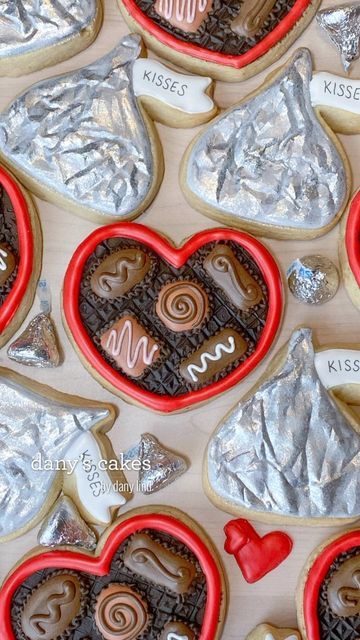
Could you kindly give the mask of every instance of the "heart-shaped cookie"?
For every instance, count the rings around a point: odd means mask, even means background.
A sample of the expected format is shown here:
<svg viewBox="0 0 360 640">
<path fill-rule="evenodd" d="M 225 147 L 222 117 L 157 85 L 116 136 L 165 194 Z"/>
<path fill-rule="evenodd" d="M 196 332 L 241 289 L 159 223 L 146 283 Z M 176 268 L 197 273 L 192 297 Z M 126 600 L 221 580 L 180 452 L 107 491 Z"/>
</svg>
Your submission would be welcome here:
<svg viewBox="0 0 360 640">
<path fill-rule="evenodd" d="M 180 248 L 175 248 L 157 233 L 143 226 L 125 223 L 97 229 L 79 246 L 70 263 L 65 277 L 63 298 L 64 320 L 69 335 L 86 367 L 107 388 L 126 399 L 159 412 L 180 411 L 211 399 L 240 381 L 264 358 L 274 339 L 280 323 L 283 304 L 281 278 L 277 265 L 267 249 L 259 242 L 246 234 L 230 229 L 215 229 L 196 234 Z"/>
<path fill-rule="evenodd" d="M 0 166 L 0 346 L 4 345 L 17 330 L 26 316 L 32 304 L 41 267 L 42 243 L 40 226 L 34 204 L 13 176 Z"/>
<path fill-rule="evenodd" d="M 359 637 L 360 629 L 360 620 L 359 616 L 360 606 L 360 529 L 355 529 L 347 532 L 339 537 L 338 535 L 328 540 L 317 548 L 310 557 L 303 571 L 298 590 L 298 617 L 299 627 L 303 637 L 309 640 L 334 640 L 340 637 L 355 640 Z"/>
<path fill-rule="evenodd" d="M 116 522 L 102 537 L 94 554 L 73 549 L 43 552 L 43 548 L 34 550 L 11 572 L 0 591 L 0 614 L 2 622 L 2 640 L 39 640 L 64 637 L 96 639 L 101 636 L 107 640 L 133 640 L 144 637 L 151 640 L 185 637 L 189 640 L 199 636 L 203 640 L 217 640 L 220 636 L 226 610 L 226 594 L 224 578 L 216 550 L 198 525 L 184 514 L 170 508 L 153 507 L 131 511 Z"/>
<path fill-rule="evenodd" d="M 355 306 L 360 309 L 360 190 L 355 196 L 350 206 L 349 211 L 342 225 L 340 237 L 340 262 L 343 274 L 345 285 L 350 298 Z"/>
<path fill-rule="evenodd" d="M 141 34 L 148 46 L 158 53 L 179 65 L 221 80 L 236 81 L 245 79 L 259 72 L 281 56 L 311 20 L 319 4 L 319 0 L 268 0 L 256 3 L 251 0 L 229 2 L 210 0 L 158 0 L 154 2 L 147 0 L 119 0 L 119 4 L 125 19 L 131 29 Z"/>
</svg>

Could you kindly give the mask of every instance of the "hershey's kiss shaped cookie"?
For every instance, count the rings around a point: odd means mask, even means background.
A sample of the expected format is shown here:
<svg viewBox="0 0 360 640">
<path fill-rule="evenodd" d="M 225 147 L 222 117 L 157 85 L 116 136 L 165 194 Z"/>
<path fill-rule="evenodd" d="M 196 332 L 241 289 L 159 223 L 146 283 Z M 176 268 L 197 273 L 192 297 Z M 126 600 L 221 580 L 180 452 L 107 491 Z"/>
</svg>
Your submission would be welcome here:
<svg viewBox="0 0 360 640">
<path fill-rule="evenodd" d="M 208 445 L 204 466 L 204 487 L 211 500 L 220 508 L 234 514 L 261 520 L 330 525 L 356 520 L 360 514 L 360 490 L 359 453 L 360 449 L 359 418 L 345 403 L 359 404 L 360 374 L 360 347 L 314 347 L 311 330 L 303 328 L 295 331 L 287 345 L 277 354 L 265 373 L 258 382 L 219 424 Z"/>
<path fill-rule="evenodd" d="M 146 509 L 132 510 L 118 520 L 104 532 L 94 553 L 82 552 L 75 547 L 47 552 L 42 548 L 34 548 L 11 573 L 0 590 L 0 614 L 2 622 L 2 640 L 51 640 L 77 637 L 92 640 L 136 640 L 142 638 L 172 640 L 194 639 L 220 640 L 226 609 L 226 585 L 218 553 L 203 529 L 185 514 L 175 509 L 154 506 Z"/>
<path fill-rule="evenodd" d="M 331 41 L 339 50 L 345 71 L 349 71 L 352 63 L 358 59 L 360 55 L 360 5 L 357 1 L 356 3 L 348 3 L 335 6 L 329 8 L 318 12 L 316 17 L 317 21 L 327 34 Z"/>
<path fill-rule="evenodd" d="M 216 108 L 211 97 L 213 86 L 211 79 L 181 74 L 166 67 L 156 61 L 143 58 L 141 41 L 138 35 L 126 35 L 116 48 L 99 60 L 81 69 L 37 83 L 16 98 L 0 116 L 0 156 L 36 195 L 97 222 L 109 222 L 134 218 L 147 208 L 159 189 L 163 173 L 163 164 L 161 144 L 153 124 L 153 119 L 179 126 L 191 126 L 205 122 L 214 116 Z"/>
<path fill-rule="evenodd" d="M 256 2 L 252 0 L 173 0 L 118 0 L 124 17 L 131 30 L 140 33 L 149 47 L 159 55 L 190 70 L 224 81 L 237 81 L 249 78 L 269 66 L 282 55 L 310 22 L 320 4 L 320 0 L 263 0 Z"/>
<path fill-rule="evenodd" d="M 289 628 L 279 628 L 269 624 L 264 624 L 259 625 L 247 635 L 246 640 L 301 640 L 300 634 L 298 630 Z"/>
<path fill-rule="evenodd" d="M 110 464 L 116 458 L 109 440 L 105 434 L 112 426 L 115 419 L 115 412 L 112 406 L 83 399 L 58 392 L 49 387 L 34 382 L 7 369 L 0 368 L 0 438 L 2 453 L 0 461 L 0 542 L 22 534 L 34 526 L 47 514 L 63 487 L 65 493 L 71 495 L 83 517 L 90 523 L 107 524 L 111 522 L 114 512 L 127 501 L 126 484 L 122 472 Z M 98 464 L 102 460 L 109 461 L 105 464 Z M 118 492 L 124 487 L 124 495 Z"/>
<path fill-rule="evenodd" d="M 67 496 L 62 495 L 56 502 L 42 524 L 37 537 L 38 543 L 45 547 L 70 546 L 84 548 L 91 551 L 95 549 L 97 545 L 97 539 L 95 533 L 86 523 L 81 516 L 74 502 Z"/>
<path fill-rule="evenodd" d="M 360 191 L 358 191 L 351 202 L 349 210 L 341 225 L 339 254 L 342 273 L 346 289 L 351 300 L 356 307 L 360 310 Z"/>
<path fill-rule="evenodd" d="M 311 54 L 307 49 L 299 49 L 285 66 L 270 76 L 260 88 L 233 107 L 227 110 L 201 131 L 188 148 L 182 161 L 181 184 L 185 195 L 191 205 L 206 215 L 231 225 L 236 226 L 270 237 L 307 239 L 319 236 L 327 232 L 337 223 L 347 204 L 351 185 L 351 173 L 346 155 L 338 139 L 333 132 L 351 133 L 360 131 L 360 81 L 347 79 L 328 73 L 313 73 Z"/>
<path fill-rule="evenodd" d="M 17 0 L 0 3 L 0 76 L 17 76 L 29 73 L 42 68 L 53 65 L 72 56 L 86 48 L 95 38 L 102 23 L 102 0 L 83 0 L 79 2 L 75 0 L 49 0 L 45 2 L 36 0 Z"/>
<path fill-rule="evenodd" d="M 19 328 L 32 305 L 41 268 L 42 250 L 42 243 L 41 230 L 35 206 L 30 197 L 13 176 L 0 166 L 0 348 L 4 345 Z"/>
<path fill-rule="evenodd" d="M 230 388 L 250 372 L 265 356 L 273 341 L 280 323 L 283 303 L 281 277 L 274 259 L 260 242 L 241 232 L 228 229 L 215 229 L 198 233 L 177 249 L 155 232 L 141 225 L 124 223 L 100 228 L 83 241 L 71 259 L 65 277 L 63 292 L 63 319 L 69 336 L 86 367 L 106 388 L 125 399 L 163 413 L 183 410 L 208 400 Z"/>
<path fill-rule="evenodd" d="M 8 348 L 7 353 L 9 358 L 23 365 L 41 368 L 53 368 L 59 366 L 61 359 L 55 326 L 50 316 L 45 313 L 41 313 L 34 317 L 25 329 Z"/>
</svg>

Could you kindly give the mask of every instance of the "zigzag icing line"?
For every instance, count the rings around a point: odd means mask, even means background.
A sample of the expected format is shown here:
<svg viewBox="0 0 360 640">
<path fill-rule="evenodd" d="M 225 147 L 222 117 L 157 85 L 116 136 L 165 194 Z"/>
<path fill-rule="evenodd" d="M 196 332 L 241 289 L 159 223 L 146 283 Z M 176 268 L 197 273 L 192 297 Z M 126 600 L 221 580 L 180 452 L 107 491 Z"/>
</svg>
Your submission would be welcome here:
<svg viewBox="0 0 360 640">
<path fill-rule="evenodd" d="M 228 339 L 229 346 L 223 343 L 219 343 L 216 345 L 214 354 L 210 354 L 208 351 L 200 355 L 200 365 L 192 364 L 188 365 L 187 369 L 189 374 L 194 382 L 198 382 L 198 376 L 195 374 L 197 373 L 201 374 L 206 372 L 208 368 L 208 362 L 210 361 L 214 362 L 220 360 L 224 353 L 229 354 L 233 353 L 235 350 L 235 340 L 233 336 L 230 336 Z"/>
</svg>

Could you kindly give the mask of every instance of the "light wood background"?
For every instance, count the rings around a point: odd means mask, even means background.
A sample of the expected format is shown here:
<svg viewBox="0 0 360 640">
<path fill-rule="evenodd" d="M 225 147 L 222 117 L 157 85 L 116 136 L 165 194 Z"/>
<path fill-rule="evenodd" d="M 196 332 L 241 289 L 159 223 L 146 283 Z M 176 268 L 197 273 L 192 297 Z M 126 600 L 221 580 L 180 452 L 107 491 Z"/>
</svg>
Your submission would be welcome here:
<svg viewBox="0 0 360 640">
<path fill-rule="evenodd" d="M 186 511 L 204 526 L 220 550 L 226 569 L 230 587 L 229 610 L 223 637 L 227 640 L 242 640 L 255 625 L 263 621 L 286 626 L 297 625 L 294 597 L 299 572 L 308 555 L 316 545 L 334 532 L 334 528 L 281 527 L 294 539 L 294 548 L 290 557 L 276 570 L 252 587 L 245 582 L 233 558 L 223 552 L 223 526 L 231 517 L 212 506 L 203 493 L 201 475 L 203 453 L 210 435 L 223 415 L 231 408 L 263 371 L 264 363 L 244 382 L 206 406 L 183 415 L 160 416 L 127 404 L 108 393 L 85 371 L 65 336 L 60 317 L 60 292 L 66 266 L 77 245 L 94 229 L 94 225 L 52 205 L 38 201 L 44 239 L 43 275 L 50 284 L 53 302 L 53 314 L 66 356 L 63 366 L 53 371 L 40 371 L 17 366 L 6 357 L 6 347 L 0 351 L 0 365 L 14 368 L 23 374 L 51 385 L 63 391 L 113 403 L 119 408 L 119 417 L 110 435 L 117 453 L 135 443 L 144 431 L 152 432 L 165 444 L 187 455 L 192 463 L 189 472 L 171 486 L 152 497 L 137 494 L 127 508 L 160 503 L 175 506 Z M 166 170 L 163 184 L 155 201 L 139 221 L 165 233 L 178 243 L 197 231 L 215 226 L 214 222 L 191 209 L 185 201 L 178 184 L 178 170 L 181 156 L 196 130 L 179 130 L 158 126 L 164 149 Z M 359 313 L 352 307 L 342 284 L 339 292 L 329 304 L 314 308 L 297 303 L 288 292 L 283 325 L 272 353 L 288 339 L 295 325 L 312 326 L 321 344 L 335 341 L 360 342 Z M 127 31 L 116 4 L 116 0 L 105 0 L 105 22 L 98 38 L 87 51 L 54 68 L 16 79 L 0 79 L 0 110 L 20 92 L 38 80 L 86 65 L 109 51 Z M 320 253 L 338 262 L 338 245 L 339 227 L 323 238 L 307 242 L 265 241 L 278 260 L 283 272 L 294 259 L 303 255 Z M 312 51 L 316 69 L 343 74 L 339 56 L 314 21 L 293 47 L 308 46 Z M 37 530 L 2 546 L 0 557 L 0 576 L 1 580 L 15 563 L 36 544 Z M 246 82 L 228 85 L 218 82 L 214 96 L 221 107 L 228 107 L 258 86 L 265 76 L 266 72 Z M 360 165 L 359 136 L 341 137 L 350 158 L 354 176 L 354 190 L 360 184 Z M 351 77 L 360 77 L 360 61 L 353 66 Z M 270 531 L 272 526 L 255 525 L 260 533 Z M 29 318 L 40 309 L 37 300 Z M 323 7 L 341 3 L 323 1 Z M 289 57 L 291 51 L 283 56 L 282 63 Z"/>
</svg>

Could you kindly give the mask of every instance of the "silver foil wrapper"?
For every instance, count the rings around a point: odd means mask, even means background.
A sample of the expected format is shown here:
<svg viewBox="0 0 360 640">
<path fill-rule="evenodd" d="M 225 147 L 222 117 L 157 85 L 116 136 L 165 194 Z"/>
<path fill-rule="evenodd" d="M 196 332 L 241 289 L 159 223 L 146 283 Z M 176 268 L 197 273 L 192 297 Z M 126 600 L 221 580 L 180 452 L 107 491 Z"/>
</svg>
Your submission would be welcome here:
<svg viewBox="0 0 360 640">
<path fill-rule="evenodd" d="M 253 97 L 230 109 L 208 127 L 193 146 L 186 170 L 186 181 L 188 189 L 205 203 L 220 212 L 228 215 L 230 221 L 250 220 L 257 223 L 300 229 L 319 229 L 331 223 L 343 205 L 346 197 L 346 172 L 341 156 L 319 121 L 311 103 L 310 84 L 312 77 L 312 63 L 310 51 L 300 48 L 278 77 L 266 88 Z"/>
<path fill-rule="evenodd" d="M 47 188 L 79 206 L 90 208 L 98 213 L 118 218 L 127 217 L 138 209 L 148 194 L 153 182 L 153 160 L 150 138 L 133 92 L 132 77 L 133 63 L 141 53 L 141 42 L 138 35 L 125 36 L 114 50 L 98 61 L 86 67 L 59 77 L 38 83 L 20 95 L 0 117 L 0 150 L 13 165 Z"/>
<path fill-rule="evenodd" d="M 41 49 L 59 44 L 72 37 L 79 34 L 95 20 L 97 11 L 97 0 L 48 0 L 1 0 L 0 5 L 0 59 L 15 55 L 24 55 Z"/>
<path fill-rule="evenodd" d="M 349 70 L 352 63 L 360 57 L 360 3 L 348 3 L 318 12 L 317 16 L 317 20 L 319 24 L 326 32 L 332 42 L 340 52 L 342 61 L 345 71 Z"/>
<path fill-rule="evenodd" d="M 148 433 L 144 433 L 141 437 L 140 443 L 132 448 L 125 454 L 125 458 L 129 460 L 139 459 L 142 464 L 139 474 L 138 482 L 141 492 L 145 494 L 151 494 L 164 488 L 179 478 L 188 468 L 188 462 L 184 457 L 166 448 L 160 444 L 156 437 Z"/>
<path fill-rule="evenodd" d="M 0 375 L 0 537 L 11 535 L 29 524 L 44 506 L 57 475 L 57 470 L 46 470 L 46 461 L 56 462 L 63 459 L 69 449 L 84 432 L 86 432 L 108 417 L 108 409 L 87 408 L 84 400 L 84 407 L 75 406 L 50 399 L 45 395 L 33 392 L 4 375 Z"/>
<path fill-rule="evenodd" d="M 66 496 L 61 496 L 55 504 L 44 521 L 38 533 L 38 543 L 43 546 L 47 547 L 66 546 L 73 546 L 87 549 L 91 551 L 95 549 L 97 545 L 97 539 L 95 534 L 82 518 L 77 508 L 70 498 Z"/>
<path fill-rule="evenodd" d="M 36 315 L 23 332 L 9 347 L 7 353 L 9 358 L 21 364 L 41 368 L 51 368 L 59 366 L 61 360 L 58 345 L 55 327 L 49 315 L 43 313 Z"/>
<path fill-rule="evenodd" d="M 322 304 L 332 299 L 335 295 L 339 286 L 339 276 L 338 271 L 333 262 L 324 256 L 316 255 L 310 255 L 295 260 L 288 269 L 287 274 L 287 279 L 289 288 L 294 297 L 301 302 L 309 304 Z"/>
<path fill-rule="evenodd" d="M 230 504 L 257 512 L 312 519 L 326 517 L 351 518 L 360 516 L 360 437 L 351 426 L 334 400 L 321 383 L 314 364 L 314 352 L 311 329 L 301 329 L 294 332 L 289 343 L 285 362 L 254 394 L 238 404 L 219 426 L 209 444 L 207 455 L 208 478 L 211 487 L 218 496 Z"/>
</svg>

